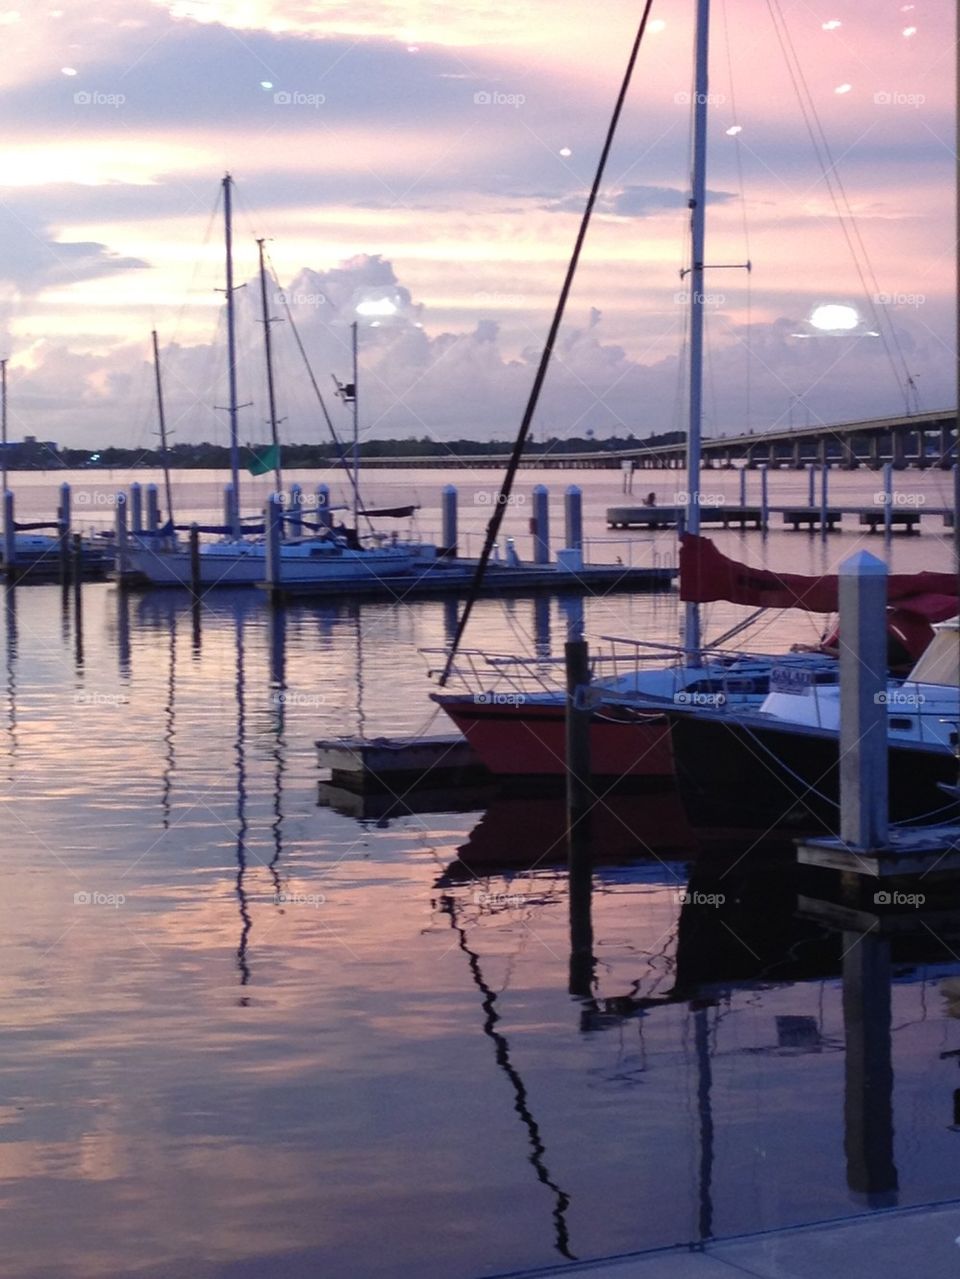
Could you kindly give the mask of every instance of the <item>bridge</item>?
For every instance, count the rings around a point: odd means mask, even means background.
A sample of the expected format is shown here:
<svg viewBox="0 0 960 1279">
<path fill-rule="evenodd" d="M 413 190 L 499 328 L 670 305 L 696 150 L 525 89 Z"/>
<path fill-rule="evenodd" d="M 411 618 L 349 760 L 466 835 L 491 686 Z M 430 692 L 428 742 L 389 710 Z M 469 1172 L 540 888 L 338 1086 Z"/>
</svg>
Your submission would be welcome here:
<svg viewBox="0 0 960 1279">
<path fill-rule="evenodd" d="M 889 460 L 897 470 L 907 467 L 950 467 L 957 459 L 957 410 L 945 410 L 862 420 L 831 425 L 819 424 L 705 438 L 702 445 L 704 467 L 731 467 L 738 463 L 751 468 L 762 465 L 798 469 L 811 465 L 836 465 L 850 469 L 863 465 L 876 469 Z M 524 468 L 565 469 L 620 469 L 628 462 L 636 469 L 672 469 L 686 466 L 686 443 L 682 443 L 618 450 L 524 455 L 520 465 Z M 509 454 L 501 454 L 363 458 L 363 468 L 504 468 Z"/>
</svg>

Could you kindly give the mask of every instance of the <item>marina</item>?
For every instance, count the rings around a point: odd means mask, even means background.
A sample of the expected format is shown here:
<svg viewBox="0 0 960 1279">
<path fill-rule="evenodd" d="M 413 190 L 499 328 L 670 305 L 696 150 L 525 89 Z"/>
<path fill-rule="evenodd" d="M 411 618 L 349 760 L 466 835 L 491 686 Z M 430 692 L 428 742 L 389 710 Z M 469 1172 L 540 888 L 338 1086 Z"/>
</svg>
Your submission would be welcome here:
<svg viewBox="0 0 960 1279">
<path fill-rule="evenodd" d="M 80 2 L 69 9 L 5 14 L 4 250 L 0 257 L 0 834 L 3 855 L 0 1108 L 0 1279 L 530 1279 L 591 1274 L 619 1279 L 953 1278 L 960 1258 L 960 361 L 957 344 L 955 87 L 943 61 L 958 33 L 936 5 L 869 14 L 848 0 L 823 13 L 735 0 L 588 12 L 570 3 L 324 6 Z"/>
</svg>

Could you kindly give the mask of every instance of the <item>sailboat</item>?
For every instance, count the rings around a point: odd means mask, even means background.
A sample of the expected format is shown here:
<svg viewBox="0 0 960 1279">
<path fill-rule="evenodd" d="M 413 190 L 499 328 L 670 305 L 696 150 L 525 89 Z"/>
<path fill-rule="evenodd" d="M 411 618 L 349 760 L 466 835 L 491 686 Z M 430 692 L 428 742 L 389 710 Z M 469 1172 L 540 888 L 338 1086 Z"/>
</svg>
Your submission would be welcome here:
<svg viewBox="0 0 960 1279">
<path fill-rule="evenodd" d="M 225 276 L 231 482 L 226 491 L 224 524 L 201 528 L 201 532 L 219 534 L 218 540 L 201 542 L 195 564 L 189 547 L 177 539 L 170 510 L 167 524 L 154 537 L 138 535 L 125 553 L 124 576 L 158 586 L 189 586 L 195 583 L 203 587 L 254 585 L 265 581 L 266 549 L 262 523 L 245 528 L 240 513 L 240 458 L 238 424 L 239 407 L 236 373 L 236 331 L 232 212 L 233 179 L 228 172 L 222 180 L 226 271 Z M 435 546 L 374 535 L 369 544 L 361 541 L 357 527 L 362 511 L 357 483 L 358 440 L 357 371 L 357 324 L 353 328 L 355 438 L 352 474 L 354 528 L 338 527 L 332 519 L 333 508 L 322 508 L 312 529 L 304 536 L 302 513 L 296 513 L 296 533 L 283 539 L 280 552 L 281 564 L 295 581 L 328 581 L 346 584 L 399 576 L 436 557 Z M 259 268 L 267 384 L 272 444 L 271 453 L 277 493 L 281 494 L 280 446 L 278 439 L 271 342 L 263 242 L 259 245 Z"/>
<path fill-rule="evenodd" d="M 680 701 L 711 699 L 738 700 L 758 704 L 766 694 L 772 663 L 783 661 L 818 672 L 818 678 L 836 679 L 836 662 L 822 654 L 791 654 L 787 659 L 721 652 L 719 642 L 708 649 L 702 644 L 700 606 L 692 601 L 685 606 L 681 645 L 671 650 L 670 664 L 663 665 L 663 646 L 651 646 L 649 663 L 639 660 L 630 675 L 595 680 L 590 687 L 595 709 L 590 729 L 591 771 L 596 778 L 625 779 L 668 777 L 674 774 L 669 732 L 659 711 Z M 490 770 L 497 776 L 558 777 L 565 773 L 565 739 L 566 693 L 562 690 L 525 693 L 510 697 L 497 696 L 496 687 L 451 694 L 432 694 Z M 697 0 L 693 156 L 691 187 L 691 262 L 684 275 L 690 284 L 689 377 L 690 386 L 687 443 L 687 499 L 684 527 L 692 536 L 699 536 L 702 420 L 709 18 L 709 0 Z M 491 677 L 504 675 L 504 663 L 489 666 Z"/>
<path fill-rule="evenodd" d="M 693 826 L 717 839 L 735 841 L 761 834 L 766 838 L 835 834 L 839 822 L 840 762 L 840 687 L 774 679 L 769 697 L 755 710 L 686 713 L 678 706 L 667 711 L 681 799 Z M 904 681 L 889 685 L 886 695 L 891 821 L 937 825 L 956 820 L 957 749 L 960 709 L 960 624 L 955 620 L 939 623 L 932 642 Z M 750 794 L 749 806 L 742 803 L 744 793 Z"/>
</svg>

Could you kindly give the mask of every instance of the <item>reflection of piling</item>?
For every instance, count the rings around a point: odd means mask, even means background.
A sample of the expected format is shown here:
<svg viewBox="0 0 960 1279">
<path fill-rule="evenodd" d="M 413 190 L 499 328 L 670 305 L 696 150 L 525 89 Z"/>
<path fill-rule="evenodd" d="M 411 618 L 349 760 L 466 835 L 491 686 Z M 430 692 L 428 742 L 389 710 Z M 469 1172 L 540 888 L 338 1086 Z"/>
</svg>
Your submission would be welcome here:
<svg viewBox="0 0 960 1279">
<path fill-rule="evenodd" d="M 281 608 L 271 609 L 269 638 L 270 642 L 270 680 L 272 687 L 282 693 L 286 683 L 286 664 L 285 660 L 286 646 L 286 611 Z M 280 703 L 282 715 L 282 701 Z"/>
<path fill-rule="evenodd" d="M 280 595 L 281 581 L 281 564 L 282 512 L 280 499 L 277 494 L 271 494 L 266 502 L 264 512 L 265 554 L 265 581 L 270 602 L 276 602 Z"/>
<path fill-rule="evenodd" d="M 79 600 L 83 577 L 83 541 L 80 533 L 73 533 L 71 540 L 71 574 L 75 597 Z"/>
<path fill-rule="evenodd" d="M 190 525 L 189 538 L 190 572 L 190 586 L 194 604 L 199 604 L 201 597 L 201 572 L 199 530 L 198 524 L 195 522 Z"/>
<path fill-rule="evenodd" d="M 534 642 L 534 651 L 539 658 L 549 658 L 551 654 L 551 600 L 547 595 L 536 596 L 533 602 Z"/>
<path fill-rule="evenodd" d="M 864 1196 L 869 1207 L 889 1207 L 897 1201 L 898 1178 L 894 1155 L 893 1098 L 894 1081 L 891 1048 L 891 996 L 890 943 L 887 938 L 857 933 L 843 933 L 843 1009 L 846 1045 L 845 1070 L 845 1144 L 848 1186 L 855 1195 Z"/>
<path fill-rule="evenodd" d="M 131 666 L 130 624 L 130 602 L 129 593 L 125 590 L 121 589 L 116 592 L 117 616 L 117 647 L 118 667 L 121 678 L 129 677 Z M 118 581 L 122 587 L 122 578 Z"/>
<path fill-rule="evenodd" d="M 126 586 L 128 533 L 127 526 L 127 507 L 125 493 L 117 493 L 115 512 L 115 570 L 117 581 L 121 588 Z"/>
<path fill-rule="evenodd" d="M 3 557 L 5 574 L 9 580 L 13 580 L 16 570 L 16 536 L 14 494 L 6 489 L 3 494 Z"/>
<path fill-rule="evenodd" d="M 74 611 L 74 650 L 75 664 L 78 670 L 83 667 L 83 627 L 82 604 L 83 560 L 83 544 L 81 534 L 75 532 L 72 536 L 71 553 L 71 560 L 73 595 Z"/>
<path fill-rule="evenodd" d="M 570 951 L 568 990 L 570 994 L 582 998 L 589 998 L 592 994 L 595 962 L 593 950 L 592 903 L 592 869 L 588 855 L 571 856 L 568 877 L 569 895 Z"/>
</svg>

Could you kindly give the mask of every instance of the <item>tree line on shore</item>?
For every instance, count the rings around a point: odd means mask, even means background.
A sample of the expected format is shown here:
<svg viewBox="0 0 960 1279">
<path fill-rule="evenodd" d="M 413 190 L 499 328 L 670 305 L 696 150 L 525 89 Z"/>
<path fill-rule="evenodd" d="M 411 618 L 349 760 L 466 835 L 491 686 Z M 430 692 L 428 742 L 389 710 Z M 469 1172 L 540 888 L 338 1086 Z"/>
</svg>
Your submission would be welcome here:
<svg viewBox="0 0 960 1279">
<path fill-rule="evenodd" d="M 510 452 L 513 442 L 505 440 L 439 439 L 423 436 L 400 439 L 372 439 L 360 442 L 360 456 L 365 459 L 428 458 L 504 455 Z M 104 447 L 100 449 L 61 448 L 40 464 L 45 470 L 56 464 L 71 469 L 151 468 L 162 466 L 163 458 L 159 448 Z M 586 436 L 552 437 L 528 443 L 524 451 L 527 456 L 579 453 L 602 453 L 634 448 L 673 444 L 683 440 L 683 432 L 671 431 L 640 439 L 633 434 L 607 437 L 601 440 Z M 231 461 L 228 446 L 204 442 L 175 444 L 169 450 L 169 462 L 174 468 L 195 469 L 226 469 Z M 284 443 L 282 453 L 284 467 L 294 469 L 327 465 L 337 460 L 337 450 L 331 441 L 306 444 Z M 242 448 L 242 463 L 245 467 L 252 460 L 254 450 L 264 448 L 260 443 Z M 9 469 L 37 469 L 37 460 L 18 466 L 16 459 L 10 458 Z M 345 443 L 348 457 L 350 445 Z"/>
</svg>

